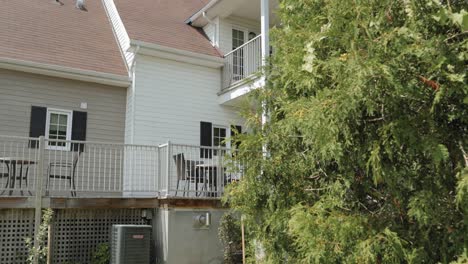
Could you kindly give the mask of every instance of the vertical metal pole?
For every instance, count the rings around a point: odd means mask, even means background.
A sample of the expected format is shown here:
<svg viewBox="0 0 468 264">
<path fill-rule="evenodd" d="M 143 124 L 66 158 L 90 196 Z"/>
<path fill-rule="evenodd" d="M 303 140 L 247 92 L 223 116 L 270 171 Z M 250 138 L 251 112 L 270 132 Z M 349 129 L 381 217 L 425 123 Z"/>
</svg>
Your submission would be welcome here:
<svg viewBox="0 0 468 264">
<path fill-rule="evenodd" d="M 266 66 L 267 62 L 266 59 L 269 57 L 270 53 L 269 29 L 269 0 L 261 0 L 261 30 L 262 60 L 262 66 Z"/>
<path fill-rule="evenodd" d="M 269 0 L 261 0 L 261 35 L 262 33 L 261 43 L 262 67 L 265 69 L 267 65 L 267 60 L 270 55 L 269 30 Z M 266 124 L 269 120 L 269 116 L 267 107 L 267 103 L 264 99 L 262 102 L 262 128 L 264 133 Z M 268 156 L 268 146 L 265 144 L 262 145 L 263 157 L 265 160 Z M 265 89 L 267 82 L 266 72 L 264 70 L 262 80 L 264 89 Z M 261 174 L 263 175 L 264 172 L 262 167 Z M 264 248 L 262 244 L 260 244 L 260 248 Z M 260 259 L 263 260 L 263 258 Z"/>
<path fill-rule="evenodd" d="M 44 169 L 44 158 L 45 140 L 43 135 L 39 139 L 39 158 L 37 162 L 38 170 L 36 177 L 36 183 L 35 206 L 35 220 L 34 243 L 34 247 L 37 249 L 39 246 L 39 231 L 41 223 L 42 211 L 42 200 Z M 34 261 L 35 264 L 38 264 L 39 260 L 38 252 L 39 251 L 35 250 Z"/>
<path fill-rule="evenodd" d="M 222 161 L 224 157 L 220 147 L 218 145 L 218 158 L 217 171 L 216 186 L 216 190 L 217 192 L 216 197 L 220 197 L 222 192 L 221 188 L 224 183 L 224 169 L 222 166 Z"/>
<path fill-rule="evenodd" d="M 261 0 L 261 47 L 262 63 L 262 67 L 267 66 L 267 60 L 270 54 L 269 28 L 269 0 Z M 268 122 L 269 118 L 267 111 L 266 103 L 264 100 L 262 103 L 263 112 L 262 113 L 262 128 Z M 262 83 L 265 88 L 266 82 L 266 77 L 264 71 Z M 267 151 L 267 146 L 263 145 L 262 149 L 265 156 Z"/>
<path fill-rule="evenodd" d="M 159 145 L 157 148 L 157 175 L 154 176 L 157 177 L 157 192 L 158 198 L 161 198 L 161 190 L 162 186 L 161 181 L 162 183 L 161 162 L 161 150 L 160 152 L 161 147 Z"/>
<path fill-rule="evenodd" d="M 167 161 L 166 168 L 166 197 L 170 196 L 169 195 L 170 187 L 170 166 L 171 148 L 171 143 L 169 140 L 167 143 L 167 158 L 166 163 Z"/>
</svg>

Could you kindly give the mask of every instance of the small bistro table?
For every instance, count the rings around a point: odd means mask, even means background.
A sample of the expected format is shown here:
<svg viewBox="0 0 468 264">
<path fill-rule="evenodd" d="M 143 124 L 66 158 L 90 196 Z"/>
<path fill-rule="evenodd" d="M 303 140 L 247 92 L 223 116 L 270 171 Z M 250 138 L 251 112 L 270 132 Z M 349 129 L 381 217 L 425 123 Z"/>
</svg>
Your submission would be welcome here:
<svg viewBox="0 0 468 264">
<path fill-rule="evenodd" d="M 27 179 L 29 170 L 29 166 L 38 163 L 33 160 L 28 160 L 23 158 L 5 157 L 0 157 L 0 164 L 4 163 L 7 167 L 7 182 L 5 186 L 5 189 L 9 188 L 9 195 L 11 196 L 13 192 L 15 185 L 17 167 L 19 166 L 19 173 L 20 187 L 21 193 L 23 190 L 21 189 L 22 185 L 22 181 L 24 177 L 27 185 Z M 23 176 L 24 167 L 26 167 L 25 171 Z M 2 194 L 6 191 L 3 190 Z M 31 194 L 29 191 L 28 189 L 29 194 Z"/>
</svg>

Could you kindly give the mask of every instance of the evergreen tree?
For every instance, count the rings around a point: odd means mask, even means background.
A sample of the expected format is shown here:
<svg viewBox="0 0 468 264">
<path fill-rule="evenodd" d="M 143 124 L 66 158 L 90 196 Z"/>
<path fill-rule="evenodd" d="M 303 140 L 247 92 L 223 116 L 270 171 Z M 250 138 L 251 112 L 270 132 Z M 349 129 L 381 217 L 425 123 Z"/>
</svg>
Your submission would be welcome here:
<svg viewBox="0 0 468 264">
<path fill-rule="evenodd" d="M 237 157 L 246 160 L 245 179 L 232 185 L 224 199 L 246 217 L 250 241 L 260 241 L 266 252 L 266 263 L 382 263 L 467 263 L 468 186 L 467 151 L 468 98 L 467 75 L 468 43 L 468 13 L 466 0 L 281 0 L 278 15 L 281 25 L 272 31 L 273 56 L 266 72 L 268 83 L 264 89 L 255 92 L 254 101 L 263 101 L 271 119 L 263 128 L 260 119 L 262 108 L 246 114 L 251 133 L 236 138 L 242 143 Z M 268 155 L 261 155 L 262 146 L 267 146 Z"/>
</svg>

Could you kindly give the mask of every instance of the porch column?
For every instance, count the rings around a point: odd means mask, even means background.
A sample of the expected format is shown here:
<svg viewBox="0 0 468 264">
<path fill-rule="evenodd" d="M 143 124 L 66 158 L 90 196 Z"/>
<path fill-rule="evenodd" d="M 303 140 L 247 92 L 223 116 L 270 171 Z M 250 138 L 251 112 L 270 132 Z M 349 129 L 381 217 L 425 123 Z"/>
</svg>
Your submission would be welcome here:
<svg viewBox="0 0 468 264">
<path fill-rule="evenodd" d="M 270 54 L 269 31 L 269 0 L 261 0 L 261 43 L 262 63 L 262 67 L 267 66 L 267 60 Z M 262 102 L 263 111 L 262 114 L 262 127 L 269 121 L 269 116 L 266 107 L 266 102 Z M 264 74 L 262 78 L 263 88 L 266 84 L 266 77 Z M 267 152 L 267 146 L 264 145 L 262 149 L 265 156 Z"/>
<path fill-rule="evenodd" d="M 266 60 L 268 57 L 270 53 L 269 34 L 269 1 L 271 0 L 261 0 L 261 42 L 262 62 L 262 66 L 266 66 Z"/>
</svg>

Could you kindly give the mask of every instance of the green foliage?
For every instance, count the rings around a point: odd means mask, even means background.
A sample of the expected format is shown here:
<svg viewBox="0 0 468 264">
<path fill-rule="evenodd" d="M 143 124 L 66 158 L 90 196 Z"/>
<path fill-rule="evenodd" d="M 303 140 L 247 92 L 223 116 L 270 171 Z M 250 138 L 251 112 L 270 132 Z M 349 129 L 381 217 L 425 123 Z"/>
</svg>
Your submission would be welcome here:
<svg viewBox="0 0 468 264">
<path fill-rule="evenodd" d="M 34 239 L 29 237 L 25 238 L 25 242 L 28 253 L 26 261 L 29 264 L 34 263 L 34 258 L 37 254 L 39 264 L 45 264 L 47 261 L 47 255 L 48 247 L 46 246 L 48 235 L 48 229 L 52 219 L 54 211 L 50 208 L 42 211 L 42 220 L 37 237 L 36 238 L 38 242 L 38 247 L 34 247 Z"/>
<path fill-rule="evenodd" d="M 111 259 L 110 252 L 110 247 L 108 243 L 104 243 L 99 245 L 98 246 L 93 253 L 91 257 L 91 264 L 109 264 Z"/>
<path fill-rule="evenodd" d="M 224 259 L 224 263 L 231 264 L 242 263 L 242 254 L 241 227 L 240 220 L 235 217 L 232 213 L 227 213 L 222 216 L 218 232 L 218 235 L 223 245 Z"/>
<path fill-rule="evenodd" d="M 265 69 L 268 79 L 266 88 L 255 92 L 253 102 L 264 101 L 271 120 L 263 128 L 260 120 L 262 107 L 246 113 L 246 119 L 252 134 L 237 136 L 242 143 L 238 157 L 247 161 L 246 178 L 230 186 L 224 200 L 246 217 L 249 241 L 260 240 L 267 253 L 267 263 L 349 263 L 448 263 L 465 259 L 468 242 L 468 177 L 466 161 L 468 112 L 467 62 L 468 58 L 468 14 L 465 1 L 409 0 L 364 1 L 360 0 L 281 0 L 278 15 L 282 25 L 272 31 L 273 52 L 271 66 Z M 266 159 L 261 152 L 263 144 L 268 147 L 269 154 Z"/>
<path fill-rule="evenodd" d="M 465 250 L 462 255 L 459 256 L 457 260 L 450 263 L 451 264 L 464 264 L 468 263 L 468 255 L 467 250 Z"/>
</svg>

